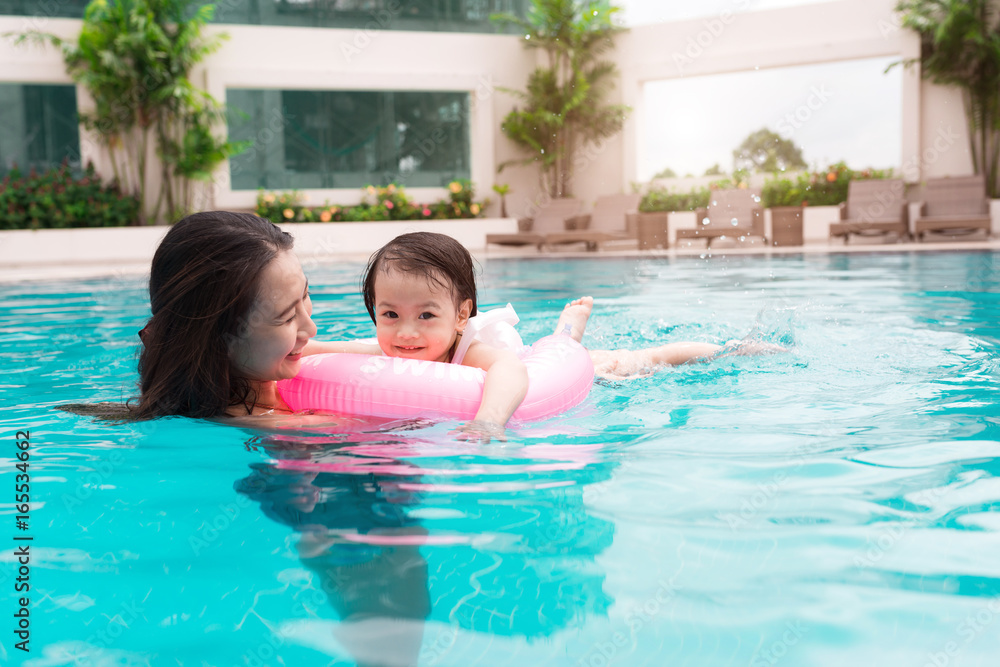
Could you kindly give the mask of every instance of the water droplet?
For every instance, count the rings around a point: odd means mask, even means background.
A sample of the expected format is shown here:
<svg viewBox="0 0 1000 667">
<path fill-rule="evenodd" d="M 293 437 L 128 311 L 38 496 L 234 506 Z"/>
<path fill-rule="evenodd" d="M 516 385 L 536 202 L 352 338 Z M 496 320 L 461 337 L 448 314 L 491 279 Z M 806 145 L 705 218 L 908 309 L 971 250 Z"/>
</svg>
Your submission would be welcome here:
<svg viewBox="0 0 1000 667">
<path fill-rule="evenodd" d="M 760 196 L 754 195 L 754 197 L 753 198 L 755 203 L 759 203 L 761 200 Z"/>
<path fill-rule="evenodd" d="M 717 200 L 713 200 L 712 202 L 712 206 L 717 206 L 718 204 Z"/>
<path fill-rule="evenodd" d="M 739 223 L 737 217 L 736 219 L 735 217 L 731 219 L 731 225 L 735 227 L 736 225 L 737 227 Z"/>
<path fill-rule="evenodd" d="M 701 224 L 704 225 L 708 225 L 710 221 L 708 217 L 705 217 L 705 218 L 701 220 Z"/>
</svg>

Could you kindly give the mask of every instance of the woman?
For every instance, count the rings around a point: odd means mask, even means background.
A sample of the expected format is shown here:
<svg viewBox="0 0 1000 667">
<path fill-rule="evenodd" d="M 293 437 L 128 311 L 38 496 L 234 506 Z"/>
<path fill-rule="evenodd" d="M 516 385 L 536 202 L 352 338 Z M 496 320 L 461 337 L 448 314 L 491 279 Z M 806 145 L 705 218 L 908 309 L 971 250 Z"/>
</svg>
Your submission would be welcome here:
<svg viewBox="0 0 1000 667">
<path fill-rule="evenodd" d="M 291 412 L 276 390 L 275 380 L 291 378 L 298 372 L 302 355 L 321 351 L 307 345 L 316 332 L 306 278 L 293 251 L 293 236 L 255 215 L 220 211 L 193 214 L 176 223 L 161 241 L 152 262 L 149 286 L 152 316 L 140 334 L 144 346 L 139 361 L 141 395 L 133 411 L 134 418 L 145 419 L 171 415 L 197 417 L 240 416 Z"/>
</svg>

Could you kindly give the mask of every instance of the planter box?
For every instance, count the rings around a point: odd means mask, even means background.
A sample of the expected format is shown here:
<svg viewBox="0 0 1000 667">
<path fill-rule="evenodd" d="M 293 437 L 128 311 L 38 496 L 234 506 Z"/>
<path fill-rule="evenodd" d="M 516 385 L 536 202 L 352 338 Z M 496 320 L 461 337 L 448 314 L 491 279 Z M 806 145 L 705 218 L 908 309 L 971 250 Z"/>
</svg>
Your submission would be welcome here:
<svg viewBox="0 0 1000 667">
<path fill-rule="evenodd" d="M 635 216 L 636 232 L 639 249 L 669 248 L 669 213 L 665 212 L 640 213 Z"/>
<path fill-rule="evenodd" d="M 771 246 L 803 246 L 803 207 L 788 206 L 771 208 Z"/>
<path fill-rule="evenodd" d="M 765 210 L 765 227 L 768 239 L 772 239 L 774 235 L 774 228 L 773 211 L 782 208 L 790 208 L 801 211 L 802 237 L 802 243 L 806 245 L 821 244 L 826 245 L 829 241 L 829 228 L 831 223 L 839 221 L 840 215 L 838 206 L 806 206 L 804 207 L 777 207 Z"/>
</svg>

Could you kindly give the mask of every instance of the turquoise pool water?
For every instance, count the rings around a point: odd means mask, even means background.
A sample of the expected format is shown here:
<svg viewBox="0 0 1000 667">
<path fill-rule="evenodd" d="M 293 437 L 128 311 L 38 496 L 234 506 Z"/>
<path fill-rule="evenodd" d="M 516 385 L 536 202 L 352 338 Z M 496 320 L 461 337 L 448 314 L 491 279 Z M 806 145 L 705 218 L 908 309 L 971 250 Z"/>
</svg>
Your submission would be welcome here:
<svg viewBox="0 0 1000 667">
<path fill-rule="evenodd" d="M 790 355 L 725 360 L 663 371 L 649 379 L 596 385 L 585 404 L 557 419 L 516 429 L 507 444 L 472 445 L 451 440 L 448 422 L 412 429 L 398 422 L 368 433 L 260 433 L 180 418 L 110 428 L 51 408 L 65 402 L 117 400 L 132 394 L 137 335 L 148 310 L 142 278 L 0 286 L 1 523 L 2 663 L 32 665 L 753 665 L 995 665 L 1000 647 L 1000 437 L 997 405 L 1000 257 L 992 252 L 577 261 L 490 260 L 484 267 L 484 305 L 516 304 L 527 341 L 548 333 L 566 299 L 590 292 L 598 301 L 584 344 L 594 348 L 744 337 L 795 342 Z M 366 336 L 372 332 L 356 292 L 360 265 L 308 266 L 321 337 Z M 18 610 L 16 536 L 30 540 L 30 655 L 15 649 Z M 30 516 L 27 530 L 16 529 L 16 432 L 30 431 Z"/>
</svg>

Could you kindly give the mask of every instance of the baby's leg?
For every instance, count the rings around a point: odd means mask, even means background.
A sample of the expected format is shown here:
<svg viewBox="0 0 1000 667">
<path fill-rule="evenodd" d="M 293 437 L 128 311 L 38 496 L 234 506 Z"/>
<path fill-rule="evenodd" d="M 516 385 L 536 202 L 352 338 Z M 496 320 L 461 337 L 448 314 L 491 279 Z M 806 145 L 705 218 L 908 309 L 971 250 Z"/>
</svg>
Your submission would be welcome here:
<svg viewBox="0 0 1000 667">
<path fill-rule="evenodd" d="M 623 379 L 649 376 L 659 368 L 668 365 L 678 365 L 694 361 L 707 360 L 720 351 L 721 347 L 715 344 L 691 342 L 677 342 L 658 347 L 638 350 L 590 350 L 590 354 L 595 367 L 595 372 L 598 376 L 614 379 Z"/>
<path fill-rule="evenodd" d="M 586 296 L 573 301 L 565 307 L 561 314 L 554 333 L 556 334 L 567 333 L 576 341 L 580 342 L 584 334 L 585 328 L 593 307 L 593 297 Z M 568 325 L 570 331 L 565 331 Z"/>
</svg>

